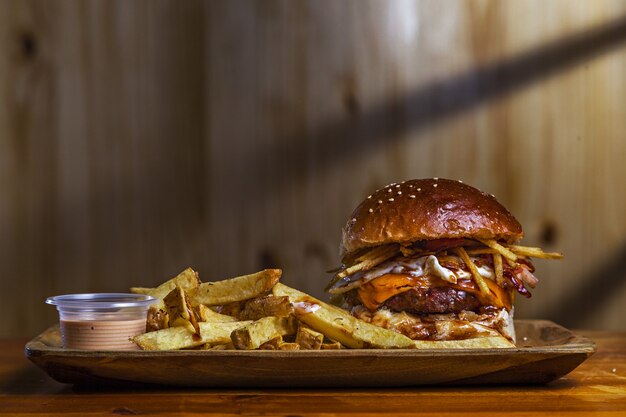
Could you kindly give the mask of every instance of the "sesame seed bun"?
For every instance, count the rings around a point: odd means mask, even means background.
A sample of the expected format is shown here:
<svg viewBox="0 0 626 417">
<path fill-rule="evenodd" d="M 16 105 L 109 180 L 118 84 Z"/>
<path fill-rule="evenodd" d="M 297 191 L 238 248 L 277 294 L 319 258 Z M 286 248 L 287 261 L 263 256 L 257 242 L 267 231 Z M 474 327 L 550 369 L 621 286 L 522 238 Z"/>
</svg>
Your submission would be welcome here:
<svg viewBox="0 0 626 417">
<path fill-rule="evenodd" d="M 449 238 L 494 239 L 511 243 L 523 237 L 522 227 L 512 214 L 492 196 L 459 181 L 434 178 L 412 180 L 386 186 L 366 198 L 354 211 L 342 231 L 341 253 L 345 256 L 364 248 L 393 243 L 409 243 L 418 241 Z"/>
</svg>

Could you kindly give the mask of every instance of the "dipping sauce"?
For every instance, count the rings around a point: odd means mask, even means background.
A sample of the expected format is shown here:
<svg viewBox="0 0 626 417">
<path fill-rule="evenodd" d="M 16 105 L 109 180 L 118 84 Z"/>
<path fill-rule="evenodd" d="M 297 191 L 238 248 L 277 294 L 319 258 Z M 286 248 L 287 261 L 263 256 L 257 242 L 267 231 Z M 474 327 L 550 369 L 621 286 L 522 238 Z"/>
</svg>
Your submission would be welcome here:
<svg viewBox="0 0 626 417">
<path fill-rule="evenodd" d="M 139 350 L 138 346 L 129 339 L 135 336 L 144 333 L 146 329 L 146 319 L 136 319 L 134 320 L 85 321 L 60 320 L 60 327 L 62 338 L 63 347 L 70 349 L 111 350 Z"/>
<path fill-rule="evenodd" d="M 61 336 L 63 348 L 72 349 L 105 350 L 137 350 L 138 348 L 130 339 L 135 336 L 145 332 L 148 307 L 156 301 L 153 297 L 136 294 L 114 293 L 97 293 L 95 294 L 73 294 L 50 297 L 45 302 L 49 304 L 56 305 L 59 312 Z"/>
</svg>

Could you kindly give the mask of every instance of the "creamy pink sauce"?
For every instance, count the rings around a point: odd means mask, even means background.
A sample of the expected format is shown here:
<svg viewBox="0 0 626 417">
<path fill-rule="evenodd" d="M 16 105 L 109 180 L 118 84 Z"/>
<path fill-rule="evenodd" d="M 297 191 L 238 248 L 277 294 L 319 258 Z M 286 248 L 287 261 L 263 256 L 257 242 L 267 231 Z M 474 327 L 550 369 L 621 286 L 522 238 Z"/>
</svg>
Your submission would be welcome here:
<svg viewBox="0 0 626 417">
<path fill-rule="evenodd" d="M 145 332 L 146 324 L 146 319 L 136 319 L 134 320 L 97 320 L 93 321 L 61 320 L 60 325 L 63 347 L 70 349 L 109 350 L 137 350 L 138 348 L 130 339 L 135 336 Z"/>
</svg>

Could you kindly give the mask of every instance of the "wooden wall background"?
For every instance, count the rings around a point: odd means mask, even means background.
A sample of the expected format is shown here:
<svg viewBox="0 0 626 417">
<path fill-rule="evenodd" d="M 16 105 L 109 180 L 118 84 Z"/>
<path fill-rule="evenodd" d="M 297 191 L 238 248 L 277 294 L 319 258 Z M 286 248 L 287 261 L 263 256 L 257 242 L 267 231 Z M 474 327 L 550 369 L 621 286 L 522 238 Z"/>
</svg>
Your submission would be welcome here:
<svg viewBox="0 0 626 417">
<path fill-rule="evenodd" d="M 531 301 L 518 303 L 518 316 L 551 318 L 570 326 L 625 329 L 626 292 L 626 2 L 622 1 L 365 1 L 19 1 L 0 2 L 0 301 L 3 313 L 0 336 L 33 335 L 56 320 L 55 310 L 43 303 L 46 296 L 66 292 L 121 291 L 132 285 L 153 286 L 190 265 L 207 281 L 246 273 L 270 265 L 284 268 L 284 282 L 320 296 L 328 275 L 323 272 L 337 264 L 340 229 L 356 204 L 375 188 L 402 179 L 433 176 L 458 178 L 494 194 L 520 219 L 527 233 L 526 243 L 566 252 L 565 262 L 537 262 L 541 282 Z"/>
</svg>

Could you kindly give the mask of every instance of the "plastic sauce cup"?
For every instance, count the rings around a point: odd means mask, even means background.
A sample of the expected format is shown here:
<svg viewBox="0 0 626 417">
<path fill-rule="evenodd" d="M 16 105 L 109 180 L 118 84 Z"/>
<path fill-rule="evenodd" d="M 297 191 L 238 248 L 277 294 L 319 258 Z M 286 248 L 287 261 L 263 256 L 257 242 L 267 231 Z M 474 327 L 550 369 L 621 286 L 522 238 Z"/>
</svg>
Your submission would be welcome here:
<svg viewBox="0 0 626 417">
<path fill-rule="evenodd" d="M 62 344 L 63 348 L 72 349 L 111 350 L 137 350 L 138 348 L 130 339 L 135 336 L 144 333 L 146 329 L 146 319 L 149 306 L 155 302 L 155 298 L 147 295 L 118 293 L 91 293 L 89 294 L 75 294 L 61 295 L 47 298 L 46 303 L 56 306 L 59 313 Z"/>
</svg>

